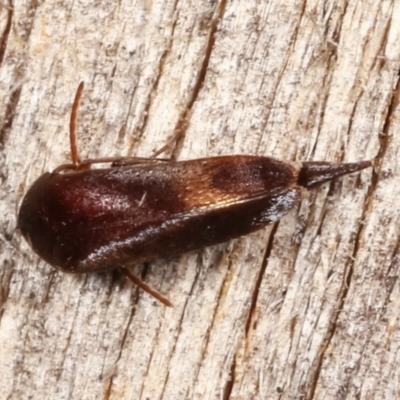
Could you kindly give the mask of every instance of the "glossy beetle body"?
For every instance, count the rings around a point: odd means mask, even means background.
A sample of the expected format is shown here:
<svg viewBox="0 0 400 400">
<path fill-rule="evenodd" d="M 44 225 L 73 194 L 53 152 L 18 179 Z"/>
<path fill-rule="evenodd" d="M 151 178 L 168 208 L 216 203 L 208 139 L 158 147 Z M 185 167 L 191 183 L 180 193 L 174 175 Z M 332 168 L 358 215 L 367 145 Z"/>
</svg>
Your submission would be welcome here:
<svg viewBox="0 0 400 400">
<path fill-rule="evenodd" d="M 232 156 L 201 159 L 192 161 L 159 163 L 154 165 L 141 165 L 44 174 L 31 187 L 24 198 L 19 215 L 19 226 L 23 235 L 39 255 L 50 264 L 67 272 L 79 272 L 102 271 L 141 261 L 148 261 L 173 255 L 215 244 L 246 234 L 278 220 L 290 210 L 299 197 L 299 189 L 296 185 L 297 173 L 290 165 L 271 158 L 246 156 Z"/>
<path fill-rule="evenodd" d="M 164 162 L 79 171 L 45 173 L 31 186 L 21 205 L 18 221 L 21 232 L 35 251 L 49 264 L 66 272 L 82 272 L 103 271 L 139 262 L 172 256 L 219 243 L 247 234 L 277 221 L 289 211 L 299 199 L 300 189 L 297 170 L 291 165 L 272 158 L 252 156 L 226 156 L 178 162 Z M 351 172 L 348 166 L 366 167 L 365 163 L 336 165 L 324 163 L 325 169 L 317 175 L 327 178 L 327 167 L 339 169 L 340 174 Z M 306 171 L 308 181 L 302 182 L 302 186 L 312 186 L 310 167 Z M 304 175 L 306 167 L 302 167 L 300 177 Z M 313 168 L 319 167 L 320 163 L 312 163 Z"/>
</svg>

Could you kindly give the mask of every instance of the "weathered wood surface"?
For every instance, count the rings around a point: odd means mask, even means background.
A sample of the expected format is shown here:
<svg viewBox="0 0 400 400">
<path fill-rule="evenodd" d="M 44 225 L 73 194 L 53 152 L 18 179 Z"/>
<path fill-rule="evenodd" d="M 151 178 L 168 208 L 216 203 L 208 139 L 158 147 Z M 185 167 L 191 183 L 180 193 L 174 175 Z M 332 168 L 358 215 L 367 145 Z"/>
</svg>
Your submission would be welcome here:
<svg viewBox="0 0 400 400">
<path fill-rule="evenodd" d="M 400 67 L 400 2 L 383 0 L 349 1 L 165 1 L 2 1 L 0 8 L 0 159 L 1 178 L 0 271 L 0 392 L 3 399 L 390 399 L 400 397 L 399 262 L 399 182 L 400 116 L 398 78 Z M 148 155 L 166 143 L 178 126 L 187 126 L 181 141 L 171 151 L 179 159 L 239 153 L 275 156 L 290 162 L 304 160 L 353 161 L 376 158 L 375 167 L 304 194 L 302 204 L 275 226 L 224 245 L 136 269 L 145 273 L 145 280 L 173 300 L 174 308 L 165 308 L 116 273 L 75 276 L 58 273 L 36 257 L 15 228 L 18 207 L 26 189 L 41 174 L 69 160 L 68 121 L 74 93 L 80 81 L 87 82 L 79 115 L 79 140 L 82 158 L 108 155 Z"/>
</svg>

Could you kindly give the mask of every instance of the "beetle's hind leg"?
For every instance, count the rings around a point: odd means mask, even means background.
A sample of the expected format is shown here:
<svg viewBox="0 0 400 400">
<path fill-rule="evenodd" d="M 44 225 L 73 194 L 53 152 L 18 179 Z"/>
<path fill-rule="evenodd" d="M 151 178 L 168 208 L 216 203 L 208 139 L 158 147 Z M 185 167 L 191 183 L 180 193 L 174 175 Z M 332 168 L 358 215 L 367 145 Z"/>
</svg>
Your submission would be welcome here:
<svg viewBox="0 0 400 400">
<path fill-rule="evenodd" d="M 169 139 L 165 145 L 153 153 L 151 157 L 153 159 L 157 157 L 159 155 L 170 149 L 172 149 L 179 144 L 187 128 L 189 123 L 189 119 L 191 112 L 189 111 L 187 112 L 186 112 L 183 118 L 179 120 L 178 124 L 174 130 L 174 132 L 173 136 Z M 174 157 L 173 155 L 167 160 L 171 161 Z M 174 152 L 173 150 L 172 153 Z"/>
<path fill-rule="evenodd" d="M 143 290 L 158 300 L 165 305 L 171 307 L 172 303 L 165 297 L 158 292 L 154 290 L 140 279 L 137 277 L 126 268 L 122 267 L 118 269 L 134 283 Z"/>
<path fill-rule="evenodd" d="M 165 145 L 153 153 L 150 158 L 140 157 L 125 157 L 110 159 L 112 163 L 111 167 L 119 167 L 144 164 L 148 165 L 161 163 L 168 162 L 172 161 L 174 157 L 166 158 L 157 158 L 157 156 L 163 153 L 173 147 L 177 143 L 178 143 L 182 136 L 184 131 L 187 127 L 187 123 L 183 124 L 183 122 L 175 131 L 174 135 L 168 141 Z M 102 162 L 100 158 L 99 161 L 95 160 L 86 160 L 85 163 L 91 163 Z"/>
</svg>

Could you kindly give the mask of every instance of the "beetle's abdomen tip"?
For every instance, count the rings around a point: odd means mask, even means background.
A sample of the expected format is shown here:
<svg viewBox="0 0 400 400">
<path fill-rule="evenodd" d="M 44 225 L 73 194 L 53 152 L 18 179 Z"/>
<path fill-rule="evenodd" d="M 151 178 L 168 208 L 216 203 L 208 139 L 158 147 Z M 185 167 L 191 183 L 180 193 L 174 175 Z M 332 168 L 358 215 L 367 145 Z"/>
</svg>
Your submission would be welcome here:
<svg viewBox="0 0 400 400">
<path fill-rule="evenodd" d="M 372 166 L 372 161 L 360 161 L 362 162 L 348 163 L 340 163 L 318 162 L 304 162 L 298 174 L 298 185 L 308 188 L 312 188 L 338 177 L 362 170 L 371 166 Z"/>
</svg>

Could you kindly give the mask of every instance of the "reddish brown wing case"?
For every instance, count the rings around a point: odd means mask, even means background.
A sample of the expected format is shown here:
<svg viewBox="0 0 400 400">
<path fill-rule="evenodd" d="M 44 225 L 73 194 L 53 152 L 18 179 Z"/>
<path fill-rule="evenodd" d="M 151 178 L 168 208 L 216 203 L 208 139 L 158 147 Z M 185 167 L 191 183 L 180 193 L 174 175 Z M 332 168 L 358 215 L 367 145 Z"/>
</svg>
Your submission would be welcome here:
<svg viewBox="0 0 400 400">
<path fill-rule="evenodd" d="M 50 264 L 67 272 L 79 272 L 102 271 L 128 265 L 136 262 L 152 260 L 178 254 L 222 242 L 249 233 L 278 220 L 290 210 L 299 197 L 299 189 L 296 184 L 298 174 L 293 167 L 274 158 L 251 156 L 228 156 L 177 162 L 152 163 L 125 167 L 43 174 L 32 186 L 27 193 L 20 208 L 18 223 L 23 235 L 38 255 Z"/>
</svg>

